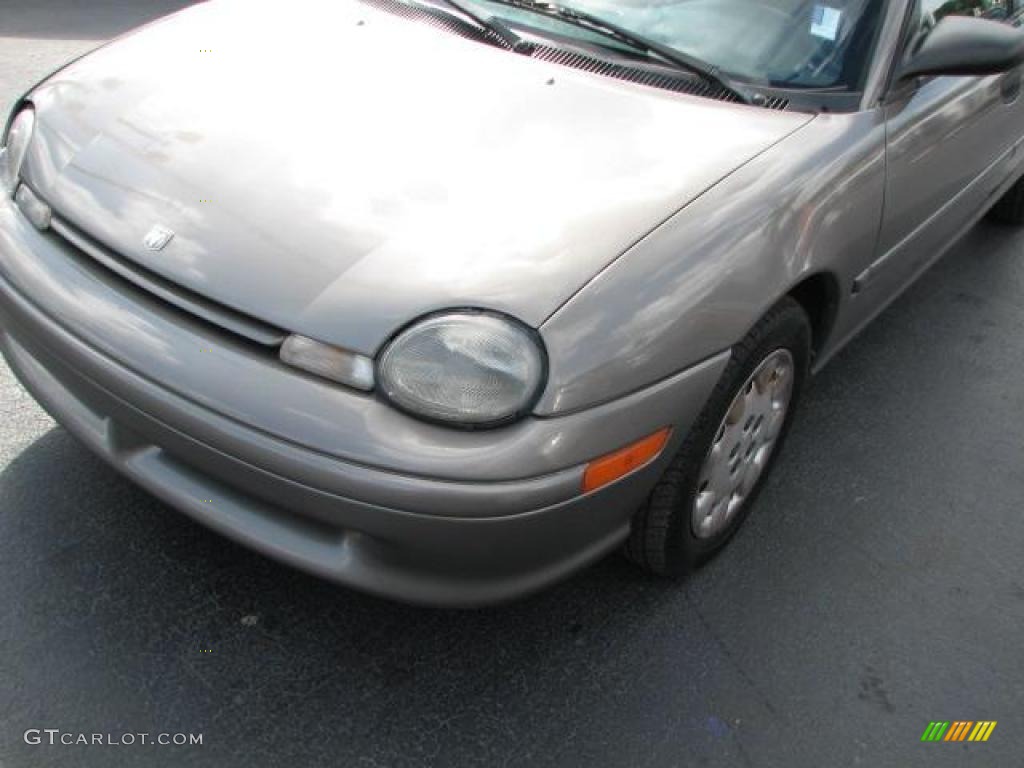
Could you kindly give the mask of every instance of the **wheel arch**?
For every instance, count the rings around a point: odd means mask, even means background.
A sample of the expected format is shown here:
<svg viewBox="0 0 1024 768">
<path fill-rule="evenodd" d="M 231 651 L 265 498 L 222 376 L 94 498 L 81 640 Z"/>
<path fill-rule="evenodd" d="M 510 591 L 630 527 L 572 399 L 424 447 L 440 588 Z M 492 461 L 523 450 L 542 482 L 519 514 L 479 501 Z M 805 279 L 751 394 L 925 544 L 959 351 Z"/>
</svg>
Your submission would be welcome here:
<svg viewBox="0 0 1024 768">
<path fill-rule="evenodd" d="M 830 272 L 822 271 L 804 277 L 785 294 L 794 299 L 806 312 L 810 321 L 812 330 L 812 360 L 824 349 L 834 328 L 839 307 L 840 291 L 838 278 Z"/>
</svg>

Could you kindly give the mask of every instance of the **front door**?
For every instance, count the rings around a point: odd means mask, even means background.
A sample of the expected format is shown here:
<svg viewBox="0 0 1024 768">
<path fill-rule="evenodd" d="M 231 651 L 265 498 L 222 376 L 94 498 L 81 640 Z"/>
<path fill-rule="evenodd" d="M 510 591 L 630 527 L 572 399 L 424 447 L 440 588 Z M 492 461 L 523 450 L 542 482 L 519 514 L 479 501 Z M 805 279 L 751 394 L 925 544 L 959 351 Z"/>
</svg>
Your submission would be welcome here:
<svg viewBox="0 0 1024 768">
<path fill-rule="evenodd" d="M 884 295 L 900 289 L 933 261 L 990 206 L 1020 162 L 1015 148 L 1024 131 L 1024 98 L 1020 98 L 1021 71 L 986 77 L 930 77 L 915 83 L 896 85 L 886 106 L 887 156 L 885 211 L 879 243 L 879 259 L 858 279 L 859 287 Z M 972 3 L 943 0 L 917 0 L 909 23 L 906 45 L 908 54 L 943 16 Z M 1008 19 L 1011 1 L 974 0 L 976 14 Z"/>
</svg>

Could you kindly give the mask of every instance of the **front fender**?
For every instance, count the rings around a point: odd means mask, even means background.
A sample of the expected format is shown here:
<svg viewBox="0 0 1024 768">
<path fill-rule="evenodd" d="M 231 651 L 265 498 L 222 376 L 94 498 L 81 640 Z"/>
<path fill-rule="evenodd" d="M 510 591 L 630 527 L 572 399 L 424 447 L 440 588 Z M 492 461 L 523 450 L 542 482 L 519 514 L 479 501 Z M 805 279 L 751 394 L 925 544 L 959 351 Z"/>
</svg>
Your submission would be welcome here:
<svg viewBox="0 0 1024 768">
<path fill-rule="evenodd" d="M 544 414 L 572 411 L 636 391 L 734 346 L 773 304 L 806 276 L 820 272 L 831 273 L 842 287 L 837 322 L 842 322 L 851 278 L 874 254 L 882 213 L 884 182 L 884 124 L 878 111 L 841 115 L 823 115 L 721 181 L 627 251 L 562 306 L 541 327 L 551 363 L 548 385 L 534 412 Z"/>
</svg>

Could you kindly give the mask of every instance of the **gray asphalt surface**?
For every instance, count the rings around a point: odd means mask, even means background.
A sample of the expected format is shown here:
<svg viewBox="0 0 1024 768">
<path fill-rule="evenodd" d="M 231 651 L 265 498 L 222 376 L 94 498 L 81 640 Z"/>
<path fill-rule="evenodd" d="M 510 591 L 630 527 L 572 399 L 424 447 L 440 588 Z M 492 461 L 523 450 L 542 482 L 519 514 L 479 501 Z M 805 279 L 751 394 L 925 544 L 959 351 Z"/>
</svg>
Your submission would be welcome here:
<svg viewBox="0 0 1024 768">
<path fill-rule="evenodd" d="M 811 386 L 790 442 L 752 518 L 727 551 L 683 586 L 648 580 L 614 556 L 546 593 L 508 606 L 467 613 L 408 608 L 345 591 L 263 559 L 201 528 L 120 478 L 56 425 L 0 366 L 0 766 L 498 766 L 1024 766 L 1024 233 L 983 223 L 841 355 Z M 179 2 L 2 0 L 0 11 L 0 104 L 6 110 L 21 91 L 62 61 Z M 29 746 L 22 739 L 28 728 L 55 728 L 74 733 L 202 733 L 203 746 Z M 999 723 L 987 744 L 919 743 L 928 721 L 993 719 Z"/>
</svg>

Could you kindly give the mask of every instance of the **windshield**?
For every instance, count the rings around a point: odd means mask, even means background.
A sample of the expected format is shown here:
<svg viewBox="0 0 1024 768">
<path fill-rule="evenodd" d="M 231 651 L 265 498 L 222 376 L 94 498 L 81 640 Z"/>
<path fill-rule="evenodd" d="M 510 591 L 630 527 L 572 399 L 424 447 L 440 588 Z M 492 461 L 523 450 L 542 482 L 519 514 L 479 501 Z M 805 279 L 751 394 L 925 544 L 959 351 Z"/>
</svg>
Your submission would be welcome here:
<svg viewBox="0 0 1024 768">
<path fill-rule="evenodd" d="M 788 88 L 835 88 L 855 91 L 862 86 L 882 13 L 883 0 L 777 0 L 763 3 L 756 0 L 556 0 L 559 5 L 586 12 L 717 67 L 732 78 Z M 547 30 L 552 26 L 529 12 L 485 0 L 476 0 L 497 16 Z M 560 34 L 581 36 L 594 43 L 593 36 L 559 26 Z"/>
</svg>

